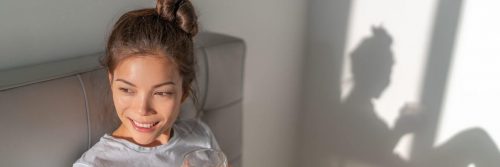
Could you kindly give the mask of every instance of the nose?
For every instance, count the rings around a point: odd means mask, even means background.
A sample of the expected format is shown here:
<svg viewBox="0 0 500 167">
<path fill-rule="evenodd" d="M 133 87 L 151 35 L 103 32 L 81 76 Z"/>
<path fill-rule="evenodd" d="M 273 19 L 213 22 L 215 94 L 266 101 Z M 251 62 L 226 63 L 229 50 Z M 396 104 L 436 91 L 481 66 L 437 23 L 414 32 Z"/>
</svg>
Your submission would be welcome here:
<svg viewBox="0 0 500 167">
<path fill-rule="evenodd" d="M 140 114 L 140 115 L 144 115 L 144 116 L 148 115 L 155 114 L 155 113 L 152 107 L 151 103 L 151 99 L 149 95 L 145 94 L 140 94 L 142 95 L 137 96 L 136 100 L 135 98 L 133 103 L 134 107 L 134 110 Z"/>
</svg>

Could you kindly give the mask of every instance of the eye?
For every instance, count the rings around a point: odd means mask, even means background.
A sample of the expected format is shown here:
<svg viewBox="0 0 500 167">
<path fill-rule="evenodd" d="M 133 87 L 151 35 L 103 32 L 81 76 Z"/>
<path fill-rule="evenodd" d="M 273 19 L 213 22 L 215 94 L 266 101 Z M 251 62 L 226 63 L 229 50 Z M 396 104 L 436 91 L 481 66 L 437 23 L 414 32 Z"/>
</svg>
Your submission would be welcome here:
<svg viewBox="0 0 500 167">
<path fill-rule="evenodd" d="M 127 94 L 132 94 L 133 93 L 131 89 L 123 88 L 119 88 L 120 91 Z"/>
<path fill-rule="evenodd" d="M 170 96 L 174 95 L 174 92 L 170 92 L 166 91 L 167 92 L 157 92 L 153 93 L 156 95 L 163 96 Z"/>
</svg>

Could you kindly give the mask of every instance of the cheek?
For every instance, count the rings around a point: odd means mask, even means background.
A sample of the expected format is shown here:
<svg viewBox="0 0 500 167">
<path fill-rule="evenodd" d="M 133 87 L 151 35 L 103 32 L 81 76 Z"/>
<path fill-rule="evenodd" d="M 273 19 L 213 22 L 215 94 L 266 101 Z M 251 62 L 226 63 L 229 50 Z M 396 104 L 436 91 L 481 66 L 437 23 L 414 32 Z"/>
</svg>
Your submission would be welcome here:
<svg viewBox="0 0 500 167">
<path fill-rule="evenodd" d="M 131 103 L 131 98 L 126 96 L 121 95 L 113 93 L 113 100 L 115 108 L 118 113 L 123 112 Z"/>
<path fill-rule="evenodd" d="M 180 101 L 178 98 L 166 99 L 157 98 L 156 100 L 155 98 L 153 105 L 158 114 L 162 115 L 166 117 L 176 117 L 180 109 Z"/>
</svg>

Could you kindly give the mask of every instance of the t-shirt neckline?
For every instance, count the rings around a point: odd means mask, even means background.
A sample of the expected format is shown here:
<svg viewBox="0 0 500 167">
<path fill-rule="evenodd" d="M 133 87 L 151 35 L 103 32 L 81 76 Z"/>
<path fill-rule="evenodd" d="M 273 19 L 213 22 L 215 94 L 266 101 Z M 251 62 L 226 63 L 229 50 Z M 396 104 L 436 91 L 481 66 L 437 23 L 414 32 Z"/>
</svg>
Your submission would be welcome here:
<svg viewBox="0 0 500 167">
<path fill-rule="evenodd" d="M 117 138 L 107 133 L 103 136 L 103 139 L 105 139 L 113 141 L 121 144 L 135 151 L 140 152 L 151 152 L 151 151 L 167 149 L 172 146 L 177 142 L 178 138 L 179 135 L 175 125 L 175 123 L 172 127 L 173 133 L 172 137 L 169 139 L 167 143 L 160 145 L 152 147 L 149 147 L 141 146 L 125 139 Z"/>
</svg>

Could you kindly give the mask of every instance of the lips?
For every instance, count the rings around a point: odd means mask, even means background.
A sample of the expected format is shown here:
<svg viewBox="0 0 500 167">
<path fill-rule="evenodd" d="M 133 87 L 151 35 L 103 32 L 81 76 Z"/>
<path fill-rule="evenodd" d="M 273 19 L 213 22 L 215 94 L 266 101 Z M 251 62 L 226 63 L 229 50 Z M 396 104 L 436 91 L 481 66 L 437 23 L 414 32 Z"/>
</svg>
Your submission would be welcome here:
<svg viewBox="0 0 500 167">
<path fill-rule="evenodd" d="M 156 122 L 141 122 L 133 120 L 129 118 L 129 119 L 131 123 L 134 127 L 137 130 L 141 132 L 150 132 L 154 130 L 157 124 L 158 126 L 159 122 L 160 121 Z"/>
</svg>

